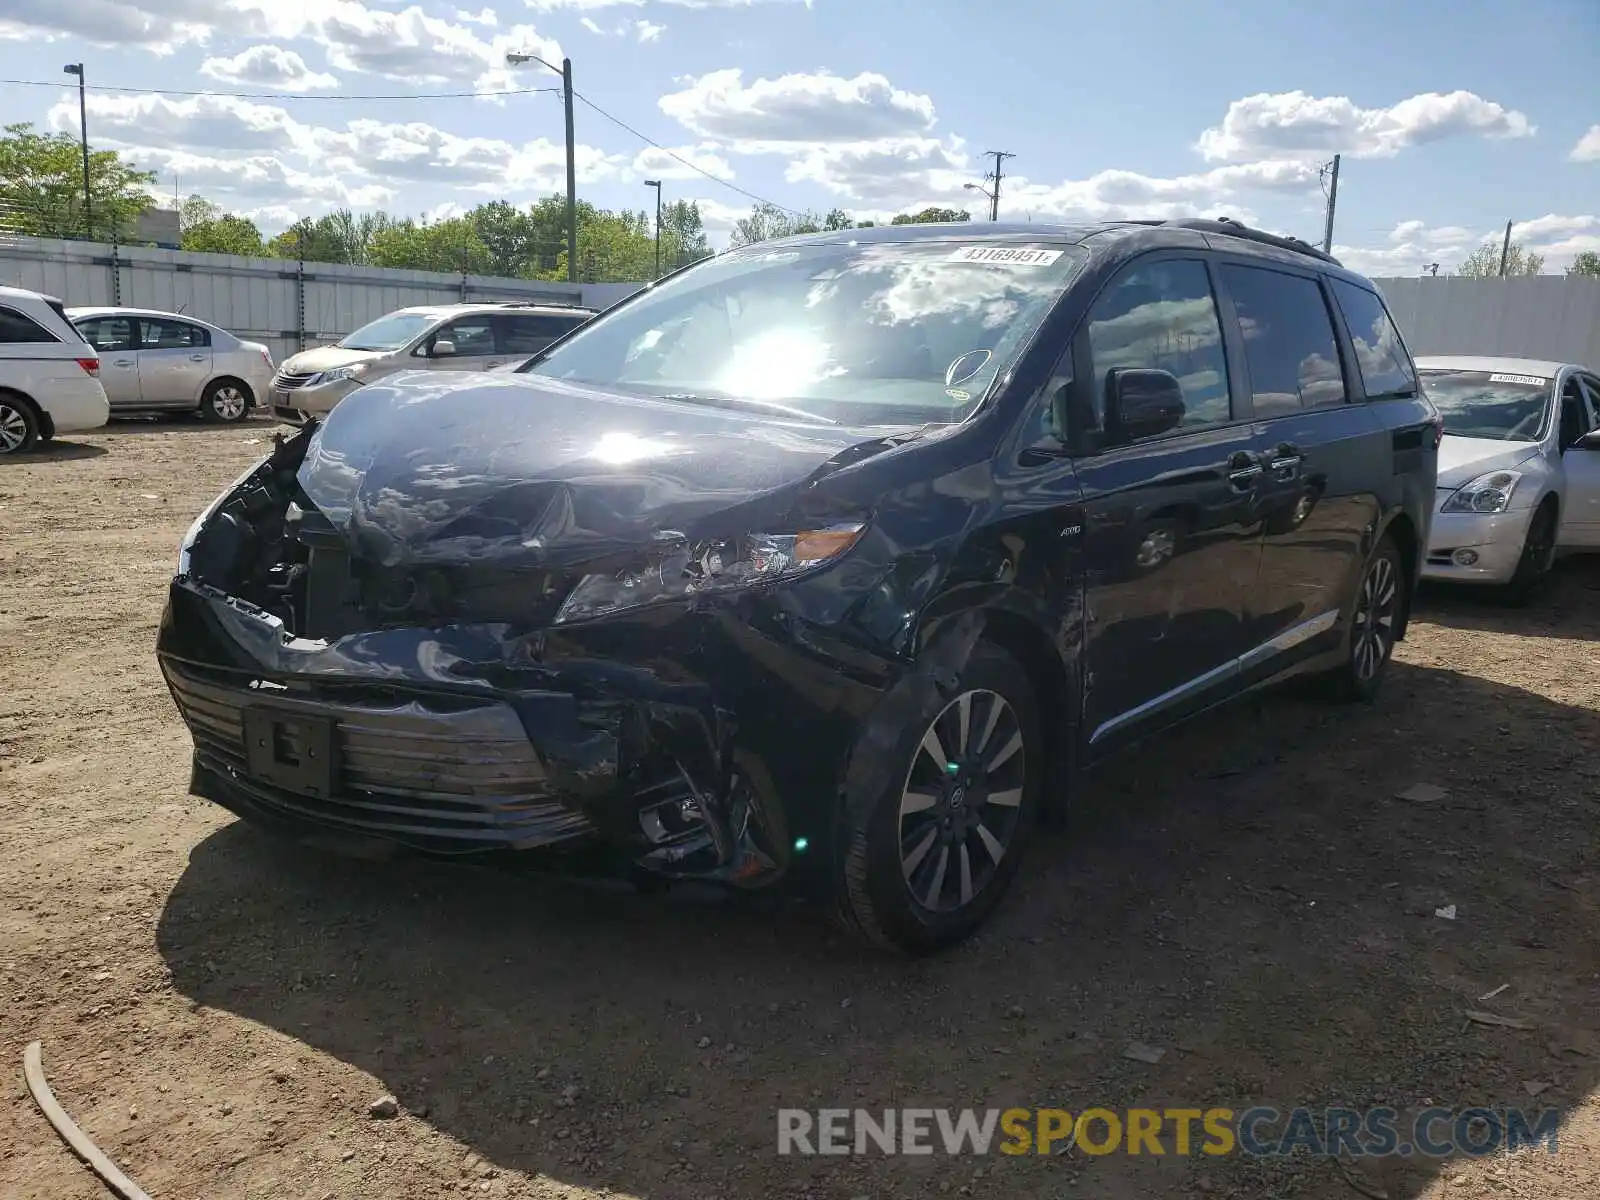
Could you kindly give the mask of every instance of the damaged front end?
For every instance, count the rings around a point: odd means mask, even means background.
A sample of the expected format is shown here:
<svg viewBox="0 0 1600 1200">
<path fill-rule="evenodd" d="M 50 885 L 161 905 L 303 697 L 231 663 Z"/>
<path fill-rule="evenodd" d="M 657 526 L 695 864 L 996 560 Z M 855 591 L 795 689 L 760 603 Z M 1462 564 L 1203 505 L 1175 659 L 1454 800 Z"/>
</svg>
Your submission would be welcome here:
<svg viewBox="0 0 1600 1200">
<path fill-rule="evenodd" d="M 782 602 L 729 582 L 729 573 L 801 553 L 794 542 L 732 534 L 736 522 L 694 536 L 595 520 L 596 493 L 525 475 L 495 488 L 396 488 L 346 446 L 323 443 L 315 421 L 287 438 L 204 513 L 185 539 L 158 640 L 159 663 L 194 742 L 193 791 L 250 819 L 353 854 L 482 855 L 517 851 L 564 870 L 766 887 L 785 879 L 804 850 L 829 836 L 830 810 L 857 725 L 886 682 L 882 663 L 845 668 L 798 636 L 806 624 Z M 674 587 L 656 604 L 612 596 L 672 578 Z M 796 715 L 806 716 L 808 737 L 796 738 Z"/>
</svg>

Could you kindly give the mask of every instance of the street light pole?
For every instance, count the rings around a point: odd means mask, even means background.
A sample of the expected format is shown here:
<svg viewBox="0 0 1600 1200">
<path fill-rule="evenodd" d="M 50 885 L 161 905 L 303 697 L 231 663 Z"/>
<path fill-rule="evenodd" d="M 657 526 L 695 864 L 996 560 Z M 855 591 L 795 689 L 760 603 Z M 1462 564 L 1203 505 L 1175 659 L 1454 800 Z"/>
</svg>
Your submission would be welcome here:
<svg viewBox="0 0 1600 1200">
<path fill-rule="evenodd" d="M 645 186 L 654 188 L 656 200 L 655 235 L 655 269 L 654 278 L 659 279 L 661 275 L 661 223 L 662 185 L 660 180 L 644 180 Z"/>
<path fill-rule="evenodd" d="M 82 159 L 84 203 L 85 207 L 84 222 L 85 238 L 92 238 L 92 212 L 89 155 L 87 132 L 84 64 L 80 63 L 64 65 L 63 72 L 77 77 L 80 102 L 80 134 Z"/>
<path fill-rule="evenodd" d="M 559 68 L 533 54 L 507 53 L 506 58 L 507 65 L 519 65 L 533 61 L 561 75 L 565 123 L 567 208 L 568 278 L 573 284 L 579 281 L 578 262 L 574 120 L 571 58 L 564 58 Z"/>
</svg>

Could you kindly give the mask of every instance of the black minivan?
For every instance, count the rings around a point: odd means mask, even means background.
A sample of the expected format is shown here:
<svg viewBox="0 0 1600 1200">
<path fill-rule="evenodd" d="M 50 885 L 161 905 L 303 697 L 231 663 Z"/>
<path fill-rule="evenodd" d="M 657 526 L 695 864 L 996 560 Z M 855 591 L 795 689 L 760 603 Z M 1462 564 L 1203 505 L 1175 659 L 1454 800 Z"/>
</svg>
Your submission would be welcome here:
<svg viewBox="0 0 1600 1200">
<path fill-rule="evenodd" d="M 200 515 L 183 544 L 159 638 L 159 662 L 194 739 L 192 789 L 250 819 L 334 849 L 508 858 L 655 882 L 692 879 L 748 889 L 798 885 L 830 897 L 850 927 L 881 945 L 917 953 L 959 940 L 986 918 L 1011 882 L 1042 810 L 1068 803 L 1079 768 L 1246 690 L 1314 672 L 1347 698 L 1372 698 L 1405 627 L 1431 518 L 1441 423 L 1374 285 L 1307 245 L 1223 220 L 889 227 L 820 234 L 731 250 L 646 287 L 510 374 L 399 373 L 364 388 L 285 441 Z"/>
</svg>

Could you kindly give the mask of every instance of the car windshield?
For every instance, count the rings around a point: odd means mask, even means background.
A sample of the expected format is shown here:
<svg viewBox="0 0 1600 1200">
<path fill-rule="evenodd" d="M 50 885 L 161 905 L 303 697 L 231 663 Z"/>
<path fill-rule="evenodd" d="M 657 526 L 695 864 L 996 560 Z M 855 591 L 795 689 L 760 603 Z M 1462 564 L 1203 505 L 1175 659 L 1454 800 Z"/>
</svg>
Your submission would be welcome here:
<svg viewBox="0 0 1600 1200">
<path fill-rule="evenodd" d="M 851 425 L 907 425 L 961 421 L 978 407 L 988 386 L 1012 363 L 1086 258 L 1073 246 L 940 240 L 757 245 L 719 255 L 593 321 L 527 368 L 531 374 L 686 402 L 741 404 Z"/>
<path fill-rule="evenodd" d="M 403 313 L 392 313 L 376 320 L 347 335 L 335 344 L 342 348 L 370 351 L 391 351 L 404 346 L 433 321 L 435 317 L 425 314 Z"/>
<path fill-rule="evenodd" d="M 1446 433 L 1458 436 L 1507 441 L 1537 441 L 1544 433 L 1552 382 L 1544 377 L 1511 372 L 1423 369 L 1419 373 L 1424 390 L 1444 419 Z"/>
</svg>

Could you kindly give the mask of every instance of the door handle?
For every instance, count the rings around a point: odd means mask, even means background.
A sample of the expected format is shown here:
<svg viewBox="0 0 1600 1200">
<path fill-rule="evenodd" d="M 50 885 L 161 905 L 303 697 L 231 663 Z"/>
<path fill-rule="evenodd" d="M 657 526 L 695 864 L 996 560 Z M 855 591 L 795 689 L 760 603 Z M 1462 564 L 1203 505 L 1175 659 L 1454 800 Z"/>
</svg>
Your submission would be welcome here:
<svg viewBox="0 0 1600 1200">
<path fill-rule="evenodd" d="M 1291 479 L 1296 475 L 1303 460 L 1303 455 L 1297 446 L 1285 443 L 1280 445 L 1273 450 L 1269 463 L 1269 467 L 1273 474 L 1280 479 Z"/>
<path fill-rule="evenodd" d="M 133 360 L 115 360 L 113 366 L 126 368 L 135 366 Z"/>
<path fill-rule="evenodd" d="M 197 354 L 189 356 L 189 361 L 197 363 L 201 363 L 205 361 L 205 356 Z"/>
<path fill-rule="evenodd" d="M 1263 468 L 1257 456 L 1244 452 L 1237 452 L 1228 460 L 1228 479 L 1235 489 L 1245 491 L 1253 487 L 1263 472 Z"/>
</svg>

